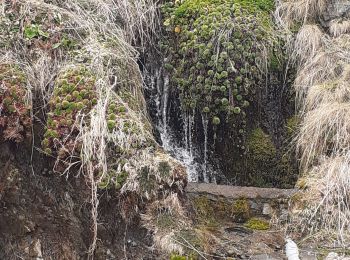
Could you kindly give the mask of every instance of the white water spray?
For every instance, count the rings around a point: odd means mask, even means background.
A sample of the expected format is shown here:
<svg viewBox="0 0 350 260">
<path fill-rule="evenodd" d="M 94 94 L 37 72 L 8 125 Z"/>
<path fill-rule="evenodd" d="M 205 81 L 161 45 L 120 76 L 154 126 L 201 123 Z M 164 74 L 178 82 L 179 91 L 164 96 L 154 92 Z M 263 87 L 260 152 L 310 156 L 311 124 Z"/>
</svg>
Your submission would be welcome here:
<svg viewBox="0 0 350 260">
<path fill-rule="evenodd" d="M 155 74 L 155 76 L 152 81 L 152 89 L 156 91 L 154 98 L 156 106 L 156 114 L 157 120 L 156 127 L 159 133 L 163 148 L 166 151 L 182 163 L 187 168 L 188 180 L 190 182 L 198 182 L 199 178 L 198 170 L 201 166 L 195 162 L 195 152 L 194 152 L 192 139 L 194 122 L 194 114 L 184 114 L 184 146 L 176 141 L 169 126 L 169 118 L 168 114 L 169 104 L 169 76 L 163 74 L 163 69 L 158 69 Z"/>
<path fill-rule="evenodd" d="M 209 182 L 209 178 L 207 173 L 208 171 L 207 167 L 208 163 L 208 120 L 207 115 L 203 115 L 202 113 L 202 122 L 204 133 L 204 159 L 203 172 L 204 182 Z"/>
</svg>

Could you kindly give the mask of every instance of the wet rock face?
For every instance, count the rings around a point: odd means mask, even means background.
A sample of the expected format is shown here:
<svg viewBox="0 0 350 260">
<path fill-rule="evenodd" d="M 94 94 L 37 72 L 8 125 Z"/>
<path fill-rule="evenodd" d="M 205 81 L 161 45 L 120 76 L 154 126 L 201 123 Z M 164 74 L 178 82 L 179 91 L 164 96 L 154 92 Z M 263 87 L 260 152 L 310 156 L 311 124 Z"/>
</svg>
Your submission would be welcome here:
<svg viewBox="0 0 350 260">
<path fill-rule="evenodd" d="M 291 73 L 286 77 L 286 63 L 283 47 L 283 40 L 276 35 L 270 15 L 274 5 L 272 1 L 239 1 L 223 0 L 216 3 L 208 3 L 204 1 L 190 1 L 164 4 L 161 9 L 164 20 L 163 34 L 159 41 L 159 48 L 163 59 L 159 61 L 159 51 L 154 54 L 158 61 L 157 68 L 161 72 L 157 80 L 158 99 L 155 100 L 151 93 L 147 97 L 151 115 L 158 132 L 164 132 L 164 125 L 156 122 L 166 121 L 167 133 L 171 132 L 172 142 L 179 144 L 194 157 L 192 164 L 197 164 L 197 181 L 223 183 L 227 184 L 272 187 L 289 187 L 294 184 L 297 171 L 291 155 L 285 156 L 287 143 L 287 120 L 294 115 L 293 95 L 290 82 Z M 272 147 L 269 151 L 274 151 L 263 158 L 249 147 L 249 140 L 256 130 L 261 128 Z M 267 66 L 268 73 L 262 73 L 261 61 Z M 267 48 L 266 60 L 261 50 Z M 157 101 L 160 106 L 159 112 L 155 109 Z M 151 62 L 153 57 L 148 57 L 146 64 Z M 166 113 L 166 117 L 158 117 Z"/>
</svg>

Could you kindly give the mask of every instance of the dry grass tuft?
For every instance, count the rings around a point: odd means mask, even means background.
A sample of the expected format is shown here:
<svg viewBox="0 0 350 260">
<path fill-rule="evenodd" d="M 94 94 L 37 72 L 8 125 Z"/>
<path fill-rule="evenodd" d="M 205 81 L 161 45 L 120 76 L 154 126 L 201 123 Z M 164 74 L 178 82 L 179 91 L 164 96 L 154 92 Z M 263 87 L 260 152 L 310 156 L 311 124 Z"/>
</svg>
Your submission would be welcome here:
<svg viewBox="0 0 350 260">
<path fill-rule="evenodd" d="M 160 248 L 165 252 L 171 253 L 176 252 L 180 254 L 184 254 L 184 248 L 176 242 L 176 234 L 179 230 L 184 229 L 189 227 L 189 220 L 186 218 L 185 213 L 177 194 L 171 194 L 164 199 L 160 201 L 159 200 L 152 203 L 147 209 L 146 213 L 142 217 L 142 221 L 144 226 L 149 230 L 153 230 L 154 236 L 155 245 Z"/>
<path fill-rule="evenodd" d="M 349 84 L 350 76 L 350 67 L 349 65 L 344 68 L 344 70 L 340 79 L 328 82 L 310 87 L 305 99 L 304 106 L 304 111 L 310 111 L 317 108 L 320 105 L 327 103 L 337 102 L 338 103 L 347 103 L 350 99 L 350 82 Z"/>
<path fill-rule="evenodd" d="M 330 24 L 329 29 L 332 36 L 337 37 L 347 33 L 350 33 L 350 21 L 348 20 L 333 20 Z"/>
<path fill-rule="evenodd" d="M 306 95 L 311 87 L 315 85 L 319 85 L 325 82 L 335 80 L 339 77 L 342 71 L 341 60 L 338 56 L 336 52 L 328 52 L 320 50 L 315 56 L 304 64 L 299 70 L 296 78 L 294 84 L 297 93 L 297 104 L 302 108 Z"/>
<path fill-rule="evenodd" d="M 290 28 L 294 24 L 297 22 L 301 22 L 305 24 L 307 22 L 316 18 L 320 16 L 326 8 L 327 4 L 327 0 L 293 0 L 285 1 L 281 0 L 283 1 L 278 1 L 277 6 L 275 13 L 275 16 L 280 24 L 281 25 L 286 28 Z"/>
<path fill-rule="evenodd" d="M 292 46 L 290 52 L 297 66 L 297 76 L 294 84 L 296 91 L 298 106 L 302 120 L 296 140 L 298 153 L 301 159 L 301 170 L 304 175 L 301 182 L 305 182 L 301 196 L 301 209 L 295 212 L 295 220 L 298 225 L 293 225 L 315 235 L 319 239 L 333 239 L 345 245 L 350 239 L 348 232 L 350 225 L 349 219 L 350 215 L 349 199 L 350 181 L 349 173 L 350 153 L 350 87 L 349 83 L 350 75 L 349 69 L 350 59 L 350 35 L 350 25 L 349 21 L 337 19 L 330 22 L 329 33 L 320 29 L 319 25 L 315 24 L 326 9 L 330 1 L 304 0 L 279 1 L 275 17 L 282 27 L 290 31 L 295 30 L 297 26 L 302 25 L 297 34 L 294 42 L 287 47 Z"/>
<path fill-rule="evenodd" d="M 317 163 L 319 158 L 326 154 L 337 154 L 342 153 L 348 149 L 350 144 L 350 103 L 345 103 L 330 102 L 321 104 L 317 108 L 306 113 L 298 135 L 297 146 L 301 157 L 303 169 L 307 170 L 315 163 Z"/>
<path fill-rule="evenodd" d="M 323 157 L 320 161 L 319 166 L 313 168 L 309 173 L 307 179 L 307 190 L 302 193 L 302 199 L 301 204 L 307 207 L 294 212 L 297 214 L 293 217 L 299 222 L 299 226 L 305 231 L 315 234 L 321 239 L 328 241 L 334 237 L 341 244 L 345 245 L 350 238 L 348 231 L 350 227 L 350 207 L 349 200 L 350 178 L 348 177 L 350 162 L 350 154 L 347 152 L 343 154 L 335 157 Z"/>
<path fill-rule="evenodd" d="M 315 56 L 317 52 L 323 45 L 323 39 L 324 35 L 319 26 L 310 24 L 306 24 L 308 25 L 303 25 L 297 34 L 295 39 L 293 51 L 293 59 L 299 64 L 303 64 Z"/>
</svg>

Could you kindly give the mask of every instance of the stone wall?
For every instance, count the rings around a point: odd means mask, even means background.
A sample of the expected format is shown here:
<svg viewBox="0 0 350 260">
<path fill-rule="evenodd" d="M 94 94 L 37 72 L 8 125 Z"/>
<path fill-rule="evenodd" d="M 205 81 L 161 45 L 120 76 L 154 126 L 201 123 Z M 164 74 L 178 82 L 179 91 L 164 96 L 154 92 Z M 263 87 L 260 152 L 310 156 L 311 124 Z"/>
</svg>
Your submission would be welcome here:
<svg viewBox="0 0 350 260">
<path fill-rule="evenodd" d="M 260 217 L 269 220 L 278 220 L 282 221 L 287 220 L 288 212 L 288 205 L 289 199 L 298 191 L 294 189 L 260 188 L 254 187 L 244 187 L 198 183 L 189 183 L 187 187 L 187 194 L 190 199 L 195 205 L 194 207 L 198 206 L 198 201 L 202 197 L 202 201 L 206 199 L 206 204 L 210 205 L 214 208 L 213 212 L 216 217 L 224 216 L 229 220 L 236 222 L 244 222 L 249 219 L 255 217 Z M 226 214 L 219 211 L 224 210 Z"/>
</svg>

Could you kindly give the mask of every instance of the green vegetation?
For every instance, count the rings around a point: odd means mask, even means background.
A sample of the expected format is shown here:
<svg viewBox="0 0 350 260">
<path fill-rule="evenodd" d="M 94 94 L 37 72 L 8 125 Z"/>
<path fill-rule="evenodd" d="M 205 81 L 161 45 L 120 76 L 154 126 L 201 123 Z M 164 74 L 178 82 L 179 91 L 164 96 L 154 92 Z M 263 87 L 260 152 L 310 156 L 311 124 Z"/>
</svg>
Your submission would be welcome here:
<svg viewBox="0 0 350 260">
<path fill-rule="evenodd" d="M 293 157 L 290 151 L 284 151 L 280 154 L 278 154 L 277 149 L 270 136 L 264 132 L 261 128 L 256 128 L 249 134 L 247 142 L 248 151 L 247 158 L 248 171 L 250 175 L 250 185 L 262 187 L 270 187 L 278 185 L 288 188 L 292 188 L 292 183 L 294 183 L 297 176 L 297 170 L 293 162 Z"/>
<path fill-rule="evenodd" d="M 229 127 L 233 125 L 236 132 L 235 143 L 240 144 L 245 140 L 246 116 L 251 104 L 254 100 L 254 96 L 264 79 L 256 61 L 263 46 L 270 50 L 275 42 L 275 37 L 273 33 L 271 14 L 275 1 L 267 0 L 254 1 L 244 0 L 186 0 L 175 3 L 165 3 L 162 8 L 165 32 L 160 48 L 164 54 L 167 60 L 164 67 L 171 76 L 171 83 L 178 88 L 181 104 L 184 110 L 204 113 L 215 130 L 228 123 Z M 244 154 L 244 148 L 239 151 Z"/>
<path fill-rule="evenodd" d="M 13 64 L 0 64 L 0 79 L 1 83 L 0 92 L 0 133 L 3 139 L 14 141 L 18 143 L 23 141 L 27 137 L 31 136 L 31 127 L 32 125 L 30 100 L 26 99 L 27 95 L 26 84 L 26 79 L 24 74 L 18 66 Z"/>
<path fill-rule="evenodd" d="M 47 125 L 45 134 L 42 142 L 43 150 L 51 155 L 57 156 L 61 161 L 73 155 L 80 155 L 80 144 L 75 141 L 78 134 L 77 126 L 73 126 L 79 118 L 78 117 L 89 113 L 93 106 L 91 100 L 96 98 L 95 87 L 95 78 L 86 67 L 81 66 L 66 69 L 61 73 L 55 83 L 53 94 L 49 102 L 49 111 L 47 119 Z"/>
<path fill-rule="evenodd" d="M 268 230 L 270 227 L 270 223 L 265 220 L 257 218 L 251 218 L 245 223 L 245 227 L 250 228 L 248 229 L 259 230 Z"/>
<path fill-rule="evenodd" d="M 231 214 L 236 222 L 243 222 L 249 218 L 250 214 L 250 207 L 248 202 L 247 199 L 243 198 L 240 199 L 235 201 L 232 205 L 232 207 Z"/>
<path fill-rule="evenodd" d="M 269 135 L 265 134 L 263 130 L 260 128 L 256 128 L 250 135 L 248 139 L 248 148 L 251 156 L 254 161 L 258 161 L 261 163 L 265 163 L 272 159 L 276 158 L 276 149 Z"/>
<path fill-rule="evenodd" d="M 189 259 L 185 256 L 181 256 L 176 254 L 172 254 L 170 257 L 170 260 L 187 260 Z"/>
<path fill-rule="evenodd" d="M 24 29 L 24 34 L 25 38 L 30 39 L 41 37 L 40 36 L 44 38 L 48 38 L 49 36 L 49 34 L 48 33 L 43 31 L 39 25 L 35 24 L 29 24 L 31 25 L 27 25 Z"/>
<path fill-rule="evenodd" d="M 218 224 L 215 218 L 214 213 L 215 215 L 215 210 L 213 206 L 211 201 L 205 196 L 200 196 L 194 199 L 194 206 L 199 222 L 203 223 L 210 226 L 215 226 Z"/>
</svg>

